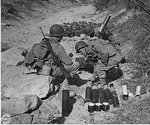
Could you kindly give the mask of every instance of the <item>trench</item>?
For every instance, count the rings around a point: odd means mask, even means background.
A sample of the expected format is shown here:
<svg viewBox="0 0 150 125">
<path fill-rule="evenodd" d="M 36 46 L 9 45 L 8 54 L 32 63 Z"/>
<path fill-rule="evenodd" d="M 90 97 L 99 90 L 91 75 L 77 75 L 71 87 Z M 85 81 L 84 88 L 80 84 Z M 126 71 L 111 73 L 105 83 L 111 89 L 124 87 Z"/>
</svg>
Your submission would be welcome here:
<svg viewBox="0 0 150 125">
<path fill-rule="evenodd" d="M 121 49 L 124 54 L 128 57 L 131 52 L 133 51 L 132 35 L 136 34 L 136 33 L 141 34 L 140 30 L 147 32 L 140 27 L 136 32 L 130 32 L 130 30 L 126 31 L 126 29 L 129 29 L 130 25 L 126 27 L 126 23 L 131 20 L 134 15 L 134 11 L 128 11 L 123 7 L 116 11 L 115 6 L 110 8 L 99 13 L 95 13 L 95 9 L 92 5 L 88 4 L 88 5 L 77 6 L 66 9 L 60 12 L 54 12 L 56 13 L 51 12 L 45 17 L 37 18 L 32 23 L 32 20 L 27 23 L 29 24 L 22 27 L 16 28 L 12 27 L 9 29 L 5 28 L 2 32 L 2 42 L 7 43 L 11 47 L 17 47 L 21 48 L 30 49 L 34 43 L 40 42 L 42 36 L 39 30 L 39 26 L 43 26 L 42 27 L 45 33 L 49 33 L 49 28 L 52 24 L 57 23 L 65 24 L 66 23 L 71 23 L 75 21 L 79 23 L 80 22 L 84 21 L 92 23 L 95 27 L 99 27 L 101 23 L 109 12 L 113 16 L 108 26 L 114 33 L 115 38 L 121 43 Z M 135 94 L 135 88 L 137 85 L 135 80 L 134 82 L 133 78 L 134 63 L 132 64 L 132 66 L 130 62 L 120 66 L 123 72 L 124 76 L 121 78 L 113 82 L 115 86 L 119 100 L 121 105 L 119 108 L 114 108 L 112 105 L 108 112 L 97 112 L 91 117 L 87 111 L 87 105 L 83 106 L 83 107 L 79 105 L 76 99 L 71 99 L 72 105 L 72 109 L 68 117 L 63 118 L 59 117 L 52 122 L 62 124 L 88 124 L 92 122 L 88 120 L 90 119 L 94 121 L 93 124 L 110 123 L 135 123 L 148 122 L 148 115 L 144 115 L 147 119 L 142 121 L 136 121 L 136 115 L 135 117 L 136 112 L 134 110 L 131 119 L 127 116 L 130 115 L 129 110 L 132 110 L 133 106 L 128 103 L 132 102 L 134 106 L 137 101 L 141 105 L 140 99 L 134 98 L 131 96 L 128 101 L 122 100 L 122 90 L 121 86 L 124 84 L 128 85 L 128 89 L 130 94 Z M 10 58 L 13 63 L 13 60 L 9 57 L 12 55 L 7 55 L 7 51 L 4 51 L 8 57 L 4 61 L 2 57 L 2 84 L 4 87 L 11 86 L 11 82 L 10 81 L 17 77 L 21 73 L 23 72 L 24 68 L 16 66 L 11 66 Z M 78 35 L 73 36 L 71 34 L 68 38 L 67 34 L 63 39 L 61 43 L 65 49 L 68 55 L 70 52 L 74 55 L 72 58 L 74 61 L 77 56 L 75 52 L 74 47 L 76 43 L 80 39 Z M 83 71 L 79 76 L 82 80 L 77 79 L 78 86 L 72 84 L 72 88 L 79 94 L 83 97 L 85 97 L 85 83 L 87 78 L 91 77 L 91 73 Z M 145 89 L 141 89 L 144 91 L 141 100 L 146 100 L 148 94 Z M 142 79 L 147 80 L 143 74 Z M 60 98 L 58 93 L 55 98 Z M 149 85 L 142 83 L 147 87 Z M 143 105 L 149 106 L 147 103 Z M 122 31 L 123 33 L 118 34 Z M 81 81 L 83 82 L 80 86 Z M 131 35 L 128 33 L 133 33 Z M 8 62 L 8 65 L 5 64 Z M 49 98 L 53 98 L 53 96 Z M 45 9 L 41 10 L 44 11 Z M 130 21 L 133 23 L 135 22 Z M 47 10 L 50 11 L 52 10 Z"/>
</svg>

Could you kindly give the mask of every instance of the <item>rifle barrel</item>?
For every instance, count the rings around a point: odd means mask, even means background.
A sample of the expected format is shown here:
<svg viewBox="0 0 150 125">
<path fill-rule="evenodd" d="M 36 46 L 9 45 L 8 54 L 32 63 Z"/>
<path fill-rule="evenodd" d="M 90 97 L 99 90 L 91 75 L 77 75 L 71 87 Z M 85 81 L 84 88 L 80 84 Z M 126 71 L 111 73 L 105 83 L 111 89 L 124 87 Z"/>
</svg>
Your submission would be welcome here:
<svg viewBox="0 0 150 125">
<path fill-rule="evenodd" d="M 46 38 L 42 29 L 41 26 L 39 28 L 41 31 L 44 38 Z"/>
</svg>

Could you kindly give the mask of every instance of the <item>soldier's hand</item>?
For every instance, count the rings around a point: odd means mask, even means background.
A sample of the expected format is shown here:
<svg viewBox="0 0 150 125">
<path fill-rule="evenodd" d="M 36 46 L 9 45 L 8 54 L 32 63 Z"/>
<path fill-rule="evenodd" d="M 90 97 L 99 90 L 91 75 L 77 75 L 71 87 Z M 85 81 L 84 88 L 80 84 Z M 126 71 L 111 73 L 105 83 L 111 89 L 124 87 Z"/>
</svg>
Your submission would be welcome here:
<svg viewBox="0 0 150 125">
<path fill-rule="evenodd" d="M 69 83 L 73 84 L 71 83 L 75 83 L 75 80 L 71 77 L 70 77 L 66 79 L 70 82 Z"/>
</svg>

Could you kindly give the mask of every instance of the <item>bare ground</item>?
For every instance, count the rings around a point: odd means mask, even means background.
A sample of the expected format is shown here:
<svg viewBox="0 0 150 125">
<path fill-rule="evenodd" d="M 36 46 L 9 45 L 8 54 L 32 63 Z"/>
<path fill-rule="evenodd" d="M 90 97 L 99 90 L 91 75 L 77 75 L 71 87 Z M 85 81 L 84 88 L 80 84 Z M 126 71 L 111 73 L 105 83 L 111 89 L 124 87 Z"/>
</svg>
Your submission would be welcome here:
<svg viewBox="0 0 150 125">
<path fill-rule="evenodd" d="M 1 40 L 3 43 L 7 43 L 9 46 L 14 47 L 22 47 L 26 49 L 30 49 L 34 43 L 40 42 L 43 36 L 40 32 L 39 27 L 41 25 L 46 34 L 47 32 L 48 34 L 50 26 L 56 23 L 70 22 L 75 21 L 80 21 L 84 20 L 89 21 L 102 22 L 104 18 L 107 14 L 108 10 L 101 12 L 103 13 L 96 14 L 90 18 L 87 18 L 87 16 L 95 13 L 95 8 L 91 5 L 87 5 L 85 6 L 80 6 L 72 7 L 56 13 L 50 12 L 46 16 L 45 18 L 35 18 L 37 19 L 32 21 L 32 20 L 28 22 L 28 24 L 24 26 L 20 26 L 16 28 L 13 27 L 8 29 L 3 29 L 1 34 L 2 38 Z M 121 89 L 122 81 L 124 81 L 131 78 L 132 77 L 131 68 L 129 68 L 130 64 L 126 63 L 125 65 L 121 65 L 121 67 L 124 73 L 124 76 L 118 80 L 114 82 L 115 86 L 120 102 L 121 106 L 118 108 L 111 107 L 109 111 L 108 112 L 104 112 L 96 113 L 95 114 L 91 116 L 87 111 L 87 105 L 83 106 L 83 107 L 77 104 L 75 104 L 73 109 L 71 113 L 66 119 L 63 123 L 70 124 L 86 124 L 93 123 L 97 124 L 108 123 L 114 124 L 112 123 L 150 123 L 148 113 L 149 113 L 149 109 L 147 110 L 147 114 L 145 114 L 145 121 L 137 118 L 136 116 L 132 114 L 132 118 L 129 117 L 130 114 L 128 107 L 131 107 L 136 104 L 137 100 L 141 101 L 146 100 L 148 103 L 144 104 L 148 107 L 149 107 L 149 101 L 150 102 L 148 94 L 144 95 L 143 95 L 141 99 L 137 98 L 132 98 L 132 97 L 126 102 L 122 100 L 122 93 Z M 2 64 L 1 71 L 1 79 L 2 91 L 10 85 L 12 80 L 19 75 L 23 73 L 25 69 L 24 67 L 20 67 L 8 65 L 6 65 L 6 63 L 9 59 L 5 61 L 2 58 L 1 63 Z M 61 43 L 64 47 L 69 55 L 71 51 L 74 55 L 73 59 L 74 58 L 78 55 L 75 54 L 74 46 L 78 39 L 79 38 L 75 37 L 73 38 L 64 38 L 62 42 Z M 116 26 L 125 22 L 133 16 L 133 12 L 128 12 L 128 13 L 115 23 Z M 132 48 L 133 44 L 129 41 L 122 45 L 122 51 L 126 54 L 128 54 Z M 76 89 L 77 91 L 78 89 L 77 93 L 85 97 L 85 85 L 83 85 Z M 123 8 L 116 13 L 112 14 L 112 17 L 116 17 L 120 14 L 125 12 L 124 8 Z M 87 73 L 83 73 L 80 77 L 84 79 L 85 78 L 90 78 L 91 74 Z M 146 111 L 145 108 L 144 111 Z M 140 101 L 139 104 L 141 103 Z"/>
</svg>

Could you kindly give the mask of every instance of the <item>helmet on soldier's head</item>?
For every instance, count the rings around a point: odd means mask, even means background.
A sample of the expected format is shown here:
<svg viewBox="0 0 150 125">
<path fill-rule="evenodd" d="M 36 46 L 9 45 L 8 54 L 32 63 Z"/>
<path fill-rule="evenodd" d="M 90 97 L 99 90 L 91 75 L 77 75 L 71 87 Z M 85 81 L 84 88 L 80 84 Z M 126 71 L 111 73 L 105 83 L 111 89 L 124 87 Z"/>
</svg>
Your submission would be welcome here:
<svg viewBox="0 0 150 125">
<path fill-rule="evenodd" d="M 83 41 L 79 41 L 75 46 L 76 53 L 78 53 L 80 49 L 85 48 L 83 47 L 89 46 Z"/>
<path fill-rule="evenodd" d="M 84 33 L 89 36 L 94 33 L 94 28 L 92 26 L 88 25 L 84 28 Z"/>
<path fill-rule="evenodd" d="M 52 36 L 59 37 L 64 35 L 64 30 L 62 26 L 58 24 L 55 24 L 51 26 L 50 31 L 50 35 Z"/>
</svg>

